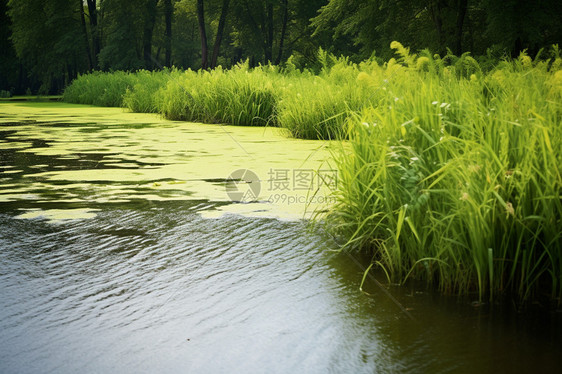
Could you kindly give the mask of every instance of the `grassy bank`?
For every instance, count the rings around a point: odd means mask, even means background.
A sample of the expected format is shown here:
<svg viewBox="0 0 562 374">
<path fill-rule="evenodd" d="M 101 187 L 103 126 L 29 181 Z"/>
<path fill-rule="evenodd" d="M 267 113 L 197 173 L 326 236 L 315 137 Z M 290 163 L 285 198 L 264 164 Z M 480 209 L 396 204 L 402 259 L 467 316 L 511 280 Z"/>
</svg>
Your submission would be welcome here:
<svg viewBox="0 0 562 374">
<path fill-rule="evenodd" d="M 426 52 L 416 56 L 394 41 L 397 57 L 383 64 L 373 60 L 357 64 L 320 52 L 319 72 L 299 71 L 289 64 L 284 69 L 268 66 L 251 69 L 244 63 L 231 70 L 118 73 L 98 73 L 80 77 L 64 92 L 65 101 L 103 105 L 125 106 L 135 111 L 156 112 L 173 119 L 243 125 L 273 125 L 286 128 L 293 137 L 313 139 L 347 138 L 349 142 L 334 155 L 339 169 L 338 202 L 327 220 L 332 230 L 345 239 L 344 249 L 368 251 L 373 257 L 373 266 L 382 268 L 393 281 L 400 281 L 412 277 L 426 279 L 448 293 L 477 292 L 482 299 L 502 293 L 514 293 L 524 300 L 545 294 L 559 301 L 562 295 L 562 125 L 562 61 L 556 48 L 535 61 L 526 56 L 493 64 L 464 55 L 439 57 Z"/>
<path fill-rule="evenodd" d="M 387 92 L 375 106 L 367 106 L 350 120 L 349 150 L 342 150 L 337 159 L 340 172 L 339 203 L 330 217 L 334 228 L 347 239 L 346 248 L 372 252 L 374 266 L 384 269 L 390 279 L 401 281 L 409 277 L 426 279 L 448 293 L 478 292 L 481 300 L 503 292 L 517 294 L 521 300 L 547 295 L 560 302 L 562 273 L 562 73 L 559 60 L 535 62 L 525 55 L 514 61 L 501 63 L 486 74 L 472 58 L 460 65 L 464 70 L 443 66 L 443 60 L 413 56 L 398 45 L 402 64 L 390 64 L 358 77 L 375 89 L 381 86 Z"/>
<path fill-rule="evenodd" d="M 357 65 L 321 52 L 320 59 L 322 68 L 318 74 L 298 70 L 290 64 L 283 68 L 269 65 L 250 69 L 247 63 L 242 63 L 229 70 L 219 68 L 212 71 L 188 71 L 168 70 L 157 72 L 140 71 L 135 73 L 123 72 L 104 73 L 97 72 L 79 77 L 64 91 L 63 100 L 71 103 L 124 107 L 136 112 L 149 112 L 160 113 L 167 119 L 238 125 L 258 126 L 271 125 L 286 128 L 293 137 L 311 139 L 331 139 L 344 137 L 347 131 L 347 117 L 370 102 L 372 98 L 368 86 L 358 86 L 356 80 L 358 72 L 365 70 L 369 71 L 378 64 L 371 62 Z"/>
</svg>

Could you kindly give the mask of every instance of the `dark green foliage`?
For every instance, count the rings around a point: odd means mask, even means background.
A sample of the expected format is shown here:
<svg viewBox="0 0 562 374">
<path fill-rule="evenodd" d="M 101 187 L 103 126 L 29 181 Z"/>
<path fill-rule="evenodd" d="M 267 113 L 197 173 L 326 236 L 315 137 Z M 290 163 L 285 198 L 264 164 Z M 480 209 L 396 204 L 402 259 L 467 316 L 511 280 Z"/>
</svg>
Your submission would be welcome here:
<svg viewBox="0 0 562 374">
<path fill-rule="evenodd" d="M 320 67 L 316 52 L 320 46 L 331 54 L 348 56 L 351 61 L 358 62 L 371 58 L 387 60 L 394 54 L 388 45 L 395 40 L 405 41 L 413 51 L 431 50 L 442 56 L 454 54 L 460 56 L 467 52 L 478 61 L 482 67 L 491 66 L 499 59 L 506 56 L 517 57 L 523 49 L 535 56 L 541 48 L 562 43 L 562 3 L 558 0 L 525 1 L 521 0 L 496 1 L 488 0 L 403 0 L 397 1 L 381 0 L 122 0 L 1 0 L 0 52 L 0 88 L 22 92 L 29 86 L 33 92 L 58 91 L 79 74 L 94 70 L 115 71 L 157 70 L 163 67 L 192 68 L 229 68 L 245 60 L 253 67 L 269 63 L 282 66 L 291 55 L 292 63 L 300 68 L 306 67 L 317 71 Z"/>
<path fill-rule="evenodd" d="M 487 15 L 487 26 L 486 33 L 491 43 L 501 46 L 511 53 L 516 58 L 521 50 L 526 49 L 534 55 L 545 46 L 562 42 L 562 23 L 560 19 L 562 15 L 562 1 L 540 1 L 508 0 L 504 1 L 484 0 L 482 5 Z"/>
<path fill-rule="evenodd" d="M 0 89 L 9 90 L 19 88 L 20 84 L 18 77 L 19 68 L 16 53 L 10 40 L 11 32 L 11 20 L 7 12 L 8 0 L 0 0 L 0 79 Z"/>
<path fill-rule="evenodd" d="M 84 40 L 81 36 L 78 2 L 69 2 L 65 0 L 52 0 L 48 1 L 34 0 L 10 0 L 8 12 L 12 21 L 12 32 L 11 39 L 20 62 L 31 75 L 42 82 L 40 90 L 44 92 L 60 90 L 76 76 L 77 71 L 86 65 Z"/>
<path fill-rule="evenodd" d="M 312 21 L 318 35 L 328 34 L 333 36 L 333 45 L 338 47 L 335 52 L 349 55 L 350 49 L 337 42 L 343 38 L 350 38 L 359 49 L 358 56 L 362 58 L 369 57 L 375 50 L 379 56 L 389 58 L 392 52 L 387 48 L 391 41 L 396 40 L 406 41 L 414 51 L 426 48 L 444 55 L 449 47 L 457 56 L 469 50 L 474 55 L 485 54 L 488 48 L 503 50 L 516 57 L 522 50 L 527 49 L 534 55 L 542 47 L 562 42 L 562 27 L 559 20 L 562 16 L 562 2 L 555 0 L 532 1 L 516 0 L 503 1 L 485 0 L 433 0 L 427 1 L 405 0 L 396 1 L 380 0 L 376 1 L 354 0 L 331 0 Z"/>
</svg>

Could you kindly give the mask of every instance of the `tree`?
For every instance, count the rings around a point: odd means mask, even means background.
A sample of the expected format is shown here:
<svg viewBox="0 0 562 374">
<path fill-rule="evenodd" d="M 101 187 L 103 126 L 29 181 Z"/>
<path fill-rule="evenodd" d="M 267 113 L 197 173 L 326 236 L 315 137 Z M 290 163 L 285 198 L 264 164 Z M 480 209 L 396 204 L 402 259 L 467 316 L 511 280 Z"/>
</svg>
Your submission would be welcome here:
<svg viewBox="0 0 562 374">
<path fill-rule="evenodd" d="M 209 62 L 208 40 L 206 22 L 205 4 L 203 0 L 197 0 L 197 13 L 198 25 L 201 43 L 201 57 L 202 55 L 201 64 L 203 69 L 209 68 L 213 69 L 216 67 L 220 49 L 223 38 L 227 17 L 229 10 L 230 0 L 222 0 L 222 4 L 216 32 L 215 33 L 215 39 L 212 52 L 211 61 Z"/>
<path fill-rule="evenodd" d="M 134 70 L 142 68 L 153 69 L 155 58 L 152 53 L 155 26 L 158 18 L 157 9 L 158 0 L 105 0 L 101 5 L 100 11 L 103 15 L 101 26 L 102 26 L 105 34 L 100 52 L 99 62 L 100 68 L 105 69 Z"/>
<path fill-rule="evenodd" d="M 10 39 L 12 25 L 10 17 L 8 15 L 8 0 L 0 0 L 0 73 L 0 89 L 8 91 L 10 90 L 21 91 L 23 84 L 22 64 L 18 61 L 17 56 Z"/>
<path fill-rule="evenodd" d="M 539 2 L 532 2 L 520 0 L 507 0 L 500 3 L 490 0 L 483 0 L 481 5 L 487 15 L 486 24 L 486 33 L 489 39 L 489 45 L 494 44 L 510 51 L 513 56 L 517 56 L 521 50 L 527 49 L 532 54 L 537 53 L 539 49 L 550 44 L 560 43 L 562 39 L 562 25 L 560 21 L 562 14 L 562 2 L 555 0 L 543 0 Z"/>
<path fill-rule="evenodd" d="M 143 52 L 144 64 L 146 69 L 152 69 L 153 67 L 152 45 L 153 37 L 153 32 L 156 20 L 156 8 L 159 0 L 145 0 L 145 12 L 144 16 L 143 37 Z"/>
<path fill-rule="evenodd" d="M 332 35 L 332 40 L 327 42 L 333 46 L 338 44 L 338 40 L 346 37 L 351 38 L 354 44 L 360 48 L 359 57 L 364 58 L 374 51 L 381 52 L 384 57 L 389 57 L 388 45 L 393 40 L 401 41 L 416 50 L 426 48 L 444 54 L 450 47 L 455 53 L 460 54 L 468 50 L 476 54 L 482 54 L 492 46 L 518 55 L 521 50 L 528 49 L 532 54 L 538 52 L 539 48 L 558 43 L 562 40 L 562 24 L 558 21 L 562 13 L 562 3 L 558 0 L 542 0 L 538 3 L 521 0 L 509 0 L 501 2 L 493 0 L 431 0 L 427 1 L 407 0 L 330 0 L 312 20 L 316 35 Z M 474 34 L 473 29 L 485 30 L 485 33 Z"/>
<path fill-rule="evenodd" d="M 262 63 L 280 64 L 291 54 L 293 63 L 302 66 L 314 65 L 317 50 L 321 45 L 327 52 L 346 55 L 357 61 L 376 55 L 386 59 L 394 54 L 388 45 L 395 39 L 417 51 L 425 48 L 444 55 L 450 49 L 457 54 L 469 51 L 476 55 L 486 54 L 489 48 L 499 53 L 511 53 L 514 57 L 526 48 L 532 56 L 540 49 L 562 41 L 562 2 L 558 0 L 542 0 L 535 2 L 520 0 L 425 0 L 178 0 L 0 0 L 0 70 L 0 89 L 15 87 L 21 92 L 25 86 L 54 92 L 79 73 L 96 69 L 119 70 L 153 69 L 162 65 L 189 68 L 215 68 L 218 64 L 228 67 L 248 58 L 252 66 Z"/>
<path fill-rule="evenodd" d="M 164 0 L 165 22 L 165 66 L 169 67 L 171 66 L 172 48 L 172 27 L 173 9 L 172 0 Z"/>
<path fill-rule="evenodd" d="M 455 40 L 455 47 L 454 52 L 459 55 L 463 52 L 462 44 L 463 34 L 463 28 L 466 16 L 468 5 L 468 0 L 458 0 L 457 13 L 456 25 Z"/>
<path fill-rule="evenodd" d="M 212 70 L 216 67 L 221 43 L 222 42 L 224 30 L 230 2 L 230 0 L 223 0 L 222 8 L 220 17 L 217 31 L 214 44 L 213 53 L 210 66 Z"/>
<path fill-rule="evenodd" d="M 90 50 L 89 43 L 89 39 L 85 18 L 85 14 L 83 2 L 82 0 L 75 0 L 78 2 L 78 6 L 80 15 L 80 18 L 84 40 L 85 49 L 88 60 L 88 67 L 89 71 L 94 69 L 94 62 L 92 57 L 92 53 Z"/>
<path fill-rule="evenodd" d="M 116 70 L 133 70 L 142 68 L 144 65 L 143 50 L 143 39 L 137 36 L 143 35 L 143 12 L 142 8 L 132 1 L 110 0 L 106 0 L 101 3 L 100 11 L 103 15 L 99 26 L 103 29 L 102 45 L 99 55 L 99 68 L 107 70 L 111 69 Z"/>
<path fill-rule="evenodd" d="M 172 25 L 172 61 L 175 66 L 187 68 L 190 67 L 194 68 L 200 65 L 201 59 L 199 55 L 201 51 L 201 46 L 196 7 L 196 2 L 192 0 L 180 0 L 174 4 L 174 13 Z"/>
<path fill-rule="evenodd" d="M 34 0 L 9 0 L 8 4 L 9 8 L 8 13 L 12 23 L 12 34 L 11 39 L 18 57 L 23 65 L 26 66 L 31 78 L 43 82 L 40 89 L 43 93 L 57 91 L 63 88 L 65 84 L 75 77 L 77 73 L 87 69 L 87 60 L 84 53 L 85 48 L 80 19 L 79 15 L 81 11 L 79 3 L 73 2 L 69 5 L 67 0 L 52 0 L 48 1 Z"/>
<path fill-rule="evenodd" d="M 232 39 L 233 44 L 243 53 L 240 54 L 248 56 L 251 62 L 260 61 L 264 63 L 280 63 L 284 52 L 286 39 L 289 34 L 292 25 L 289 21 L 292 17 L 291 8 L 296 9 L 297 0 L 290 3 L 288 0 L 268 0 L 264 1 L 254 0 L 244 0 L 236 3 L 233 12 L 234 13 L 233 22 L 235 31 L 233 32 Z M 308 18 L 305 23 L 308 24 Z"/>
<path fill-rule="evenodd" d="M 288 0 L 283 0 L 282 3 L 282 11 L 283 15 L 282 22 L 282 26 L 280 39 L 278 53 L 277 57 L 275 61 L 277 65 L 281 63 L 283 52 L 284 42 L 285 40 L 287 27 L 289 11 Z"/>
<path fill-rule="evenodd" d="M 98 56 L 100 52 L 100 38 L 98 24 L 98 11 L 97 4 L 96 0 L 86 0 L 88 9 L 88 16 L 90 23 L 90 29 L 92 49 L 91 54 L 93 68 L 98 66 Z"/>
<path fill-rule="evenodd" d="M 201 65 L 202 69 L 207 69 L 208 65 L 208 53 L 207 36 L 205 22 L 205 9 L 203 0 L 197 0 L 197 15 L 199 31 L 201 43 Z"/>
<path fill-rule="evenodd" d="M 397 18 L 385 21 L 385 17 L 394 17 L 399 16 L 388 13 L 389 9 L 384 7 L 382 3 L 373 1 L 367 2 L 360 0 L 331 0 L 319 9 L 317 16 L 311 19 L 311 24 L 314 29 L 314 35 L 322 39 L 325 49 L 333 53 L 339 53 L 364 57 L 369 57 L 374 50 L 381 49 L 387 42 L 388 37 L 386 35 L 389 21 L 395 24 L 390 29 L 396 28 Z"/>
</svg>

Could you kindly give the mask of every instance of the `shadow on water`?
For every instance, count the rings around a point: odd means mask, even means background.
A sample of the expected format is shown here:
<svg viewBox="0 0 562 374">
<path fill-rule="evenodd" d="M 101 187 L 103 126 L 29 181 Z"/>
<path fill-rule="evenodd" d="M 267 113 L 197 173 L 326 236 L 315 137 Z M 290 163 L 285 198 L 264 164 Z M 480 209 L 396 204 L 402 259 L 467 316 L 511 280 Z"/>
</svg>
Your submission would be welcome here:
<svg viewBox="0 0 562 374">
<path fill-rule="evenodd" d="M 452 372 L 457 373 L 523 373 L 536 372 L 553 373 L 559 370 L 562 360 L 558 353 L 562 344 L 562 311 L 547 311 L 542 307 L 531 305 L 521 312 L 509 303 L 499 302 L 478 306 L 470 301 L 477 299 L 477 295 L 458 297 L 443 296 L 422 283 L 411 282 L 404 286 L 387 284 L 382 274 L 375 275 L 379 285 L 369 279 L 364 288 L 369 295 L 358 296 L 357 292 L 362 274 L 355 260 L 344 253 L 329 262 L 342 273 L 342 283 L 355 286 L 350 289 L 357 312 L 356 317 L 361 320 L 370 320 L 364 316 L 370 316 L 376 327 L 376 339 L 387 342 L 389 361 L 396 363 L 395 369 L 399 372 L 418 373 Z M 386 297 L 379 284 L 389 291 L 393 299 Z M 408 315 L 401 310 L 407 310 Z"/>
<path fill-rule="evenodd" d="M 331 240 L 320 232 L 311 232 L 304 221 L 224 215 L 217 219 L 205 219 L 203 213 L 223 208 L 229 201 L 197 198 L 194 192 L 164 173 L 148 180 L 129 180 L 132 173 L 147 167 L 167 168 L 167 157 L 135 157 L 108 147 L 107 153 L 70 142 L 53 154 L 22 149 L 57 148 L 60 134 L 50 135 L 51 123 L 43 128 L 44 140 L 33 130 L 19 131 L 17 124 L 0 131 L 0 187 L 0 294 L 0 373 L 147 372 L 242 373 L 390 373 L 501 373 L 554 372 L 561 366 L 561 313 L 529 312 L 518 315 L 512 308 L 488 307 L 475 308 L 467 301 L 440 296 L 419 286 L 404 287 L 388 286 L 381 277 L 377 278 L 395 301 L 370 279 L 364 287 L 370 296 L 358 291 L 363 271 L 357 258 L 335 253 Z M 93 170 L 103 158 L 115 158 L 105 172 L 124 166 L 115 179 L 103 179 L 111 174 L 95 174 L 86 181 L 64 178 L 57 171 Z M 214 175 L 200 179 L 206 188 L 224 185 L 225 178 Z"/>
</svg>

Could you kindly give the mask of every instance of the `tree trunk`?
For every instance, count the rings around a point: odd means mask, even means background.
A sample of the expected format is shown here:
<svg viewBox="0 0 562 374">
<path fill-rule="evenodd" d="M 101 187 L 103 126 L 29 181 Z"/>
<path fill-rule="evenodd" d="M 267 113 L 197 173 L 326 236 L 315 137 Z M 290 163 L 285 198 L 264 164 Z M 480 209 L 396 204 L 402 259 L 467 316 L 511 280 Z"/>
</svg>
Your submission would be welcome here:
<svg viewBox="0 0 562 374">
<path fill-rule="evenodd" d="M 468 14 L 466 18 L 466 22 L 468 34 L 469 51 L 472 53 L 474 53 L 474 45 L 473 28 L 471 19 L 469 15 Z"/>
<path fill-rule="evenodd" d="M 226 21 L 226 18 L 228 11 L 230 0 L 223 0 L 223 4 L 216 37 L 215 40 L 212 57 L 211 62 L 210 66 L 213 70 L 216 66 L 223 34 Z"/>
<path fill-rule="evenodd" d="M 83 1 L 82 0 L 78 0 L 80 10 L 80 17 L 81 21 L 82 31 L 84 38 L 86 53 L 88 60 L 88 70 L 90 70 L 91 71 L 94 67 L 92 58 L 92 54 L 90 48 L 90 43 L 85 20 L 84 11 Z"/>
<path fill-rule="evenodd" d="M 16 92 L 20 92 L 18 93 L 23 94 L 25 93 L 24 85 L 24 81 L 23 64 L 20 62 L 18 64 L 18 81 L 17 85 L 18 87 Z M 22 60 L 17 60 L 20 61 L 21 61 Z"/>
<path fill-rule="evenodd" d="M 172 43 L 172 26 L 173 8 L 171 0 L 164 0 L 165 14 L 165 66 L 171 67 Z"/>
<path fill-rule="evenodd" d="M 202 65 L 202 69 L 207 69 L 208 65 L 208 56 L 207 37 L 205 28 L 204 5 L 203 0 L 197 0 L 197 14 L 201 44 Z"/>
<path fill-rule="evenodd" d="M 458 5 L 455 41 L 455 52 L 458 56 L 462 54 L 462 43 L 463 29 L 464 21 L 466 16 L 467 6 L 468 0 L 459 0 Z"/>
<path fill-rule="evenodd" d="M 260 24 L 257 23 L 252 14 L 248 1 L 245 1 L 244 3 L 248 17 L 249 24 L 254 31 L 256 38 L 261 40 L 262 47 L 264 52 L 264 58 L 267 54 L 267 46 L 266 29 L 265 20 L 263 14 L 265 14 L 264 8 L 262 8 L 262 16 L 260 20 Z M 250 66 L 255 66 L 255 55 L 250 56 Z"/>
<path fill-rule="evenodd" d="M 146 11 L 146 16 L 144 24 L 143 33 L 143 54 L 145 66 L 146 69 L 152 69 L 154 64 L 151 49 L 152 45 L 153 33 L 156 17 L 156 7 L 159 0 L 148 0 Z"/>
<path fill-rule="evenodd" d="M 445 52 L 445 48 L 443 34 L 443 29 L 442 25 L 443 23 L 442 16 L 441 12 L 442 6 L 441 0 L 435 0 L 437 1 L 432 1 L 429 5 L 430 12 L 436 29 L 439 47 L 438 48 L 439 53 L 441 54 Z"/>
<path fill-rule="evenodd" d="M 98 26 L 97 7 L 96 0 L 87 0 L 91 32 L 92 44 L 92 62 L 94 67 L 97 67 L 98 63 L 98 57 L 100 50 L 100 40 L 98 30 Z"/>
<path fill-rule="evenodd" d="M 266 5 L 266 17 L 267 15 L 266 25 L 267 31 L 266 29 L 265 62 L 266 64 L 272 62 L 273 54 L 273 5 L 270 0 Z"/>
<path fill-rule="evenodd" d="M 288 20 L 288 0 L 283 0 L 282 4 L 283 8 L 283 14 L 282 27 L 280 39 L 279 46 L 278 54 L 276 59 L 275 64 L 278 65 L 281 63 L 283 51 L 285 37 L 286 35 L 286 31 Z"/>
<path fill-rule="evenodd" d="M 511 55 L 512 58 L 517 58 L 524 49 L 525 49 L 523 45 L 524 45 L 521 36 L 518 36 L 515 40 L 512 48 Z M 518 33 L 517 35 L 522 35 L 519 33 Z"/>
</svg>

